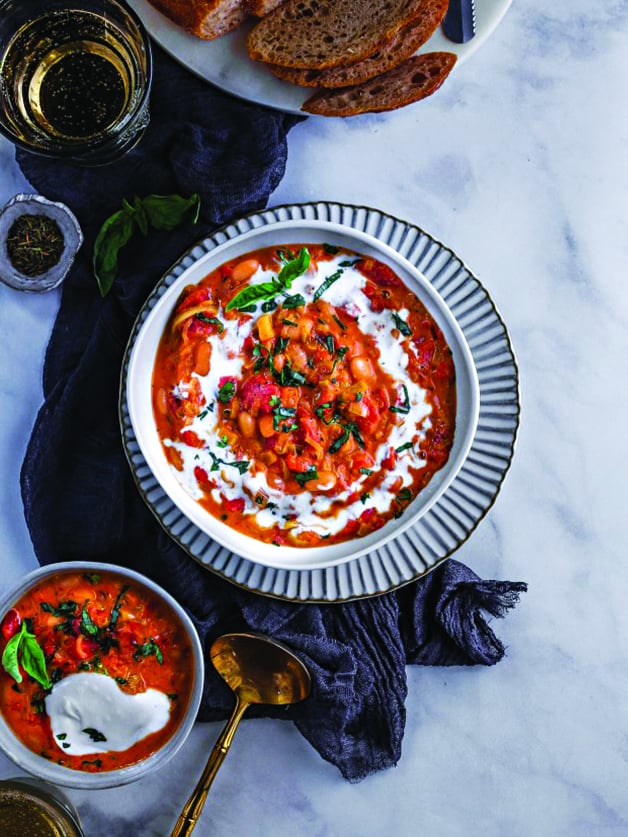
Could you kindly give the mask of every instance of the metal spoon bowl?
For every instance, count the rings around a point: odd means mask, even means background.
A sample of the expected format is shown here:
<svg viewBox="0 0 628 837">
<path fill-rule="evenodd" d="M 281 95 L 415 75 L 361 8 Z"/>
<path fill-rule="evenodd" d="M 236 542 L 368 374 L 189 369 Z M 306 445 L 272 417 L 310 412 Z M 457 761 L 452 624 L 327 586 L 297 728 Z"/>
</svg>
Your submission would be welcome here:
<svg viewBox="0 0 628 837">
<path fill-rule="evenodd" d="M 201 813 L 211 785 L 228 751 L 236 729 L 246 709 L 252 704 L 285 705 L 300 702 L 309 695 L 311 687 L 311 677 L 306 667 L 292 651 L 281 643 L 264 636 L 254 634 L 236 633 L 222 635 L 213 644 L 210 651 L 210 658 L 216 670 L 235 694 L 236 702 L 232 714 L 215 744 L 204 770 L 194 790 L 186 803 L 170 837 L 186 837 L 191 834 Z"/>
</svg>

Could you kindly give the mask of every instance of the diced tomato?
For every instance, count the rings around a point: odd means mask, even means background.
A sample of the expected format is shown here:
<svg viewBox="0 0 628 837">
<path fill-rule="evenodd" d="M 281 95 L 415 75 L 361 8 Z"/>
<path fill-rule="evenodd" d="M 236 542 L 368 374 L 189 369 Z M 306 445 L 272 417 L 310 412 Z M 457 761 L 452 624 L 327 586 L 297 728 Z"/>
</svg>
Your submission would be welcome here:
<svg viewBox="0 0 628 837">
<path fill-rule="evenodd" d="M 262 373 L 258 373 L 253 375 L 245 381 L 242 387 L 240 399 L 243 407 L 254 414 L 259 412 L 266 413 L 272 412 L 273 407 L 270 400 L 280 399 L 281 393 L 281 387 Z"/>
<path fill-rule="evenodd" d="M 15 608 L 11 608 L 4 617 L 0 630 L 4 639 L 8 641 L 11 637 L 15 635 L 19 629 L 21 624 L 21 616 Z"/>
<path fill-rule="evenodd" d="M 83 660 L 93 656 L 98 652 L 98 644 L 92 640 L 79 633 L 75 640 L 74 647 L 74 652 L 76 656 L 76 659 Z"/>
<path fill-rule="evenodd" d="M 231 513 L 236 512 L 240 513 L 244 511 L 245 503 L 244 498 L 227 499 L 226 497 L 223 501 L 223 505 L 226 510 Z"/>
<path fill-rule="evenodd" d="M 290 471 L 298 473 L 303 473 L 309 471 L 313 464 L 311 458 L 303 455 L 293 454 L 289 453 L 286 457 L 286 464 Z"/>
<path fill-rule="evenodd" d="M 180 435 L 182 441 L 187 445 L 191 447 L 198 448 L 204 448 L 204 443 L 197 435 L 197 434 L 190 430 L 184 430 Z"/>
<path fill-rule="evenodd" d="M 198 483 L 202 485 L 207 483 L 209 479 L 207 471 L 199 466 L 194 467 L 194 475 Z"/>
<path fill-rule="evenodd" d="M 396 464 L 397 459 L 397 455 L 395 449 L 391 447 L 386 457 L 382 461 L 382 466 L 389 470 L 393 470 Z"/>
</svg>

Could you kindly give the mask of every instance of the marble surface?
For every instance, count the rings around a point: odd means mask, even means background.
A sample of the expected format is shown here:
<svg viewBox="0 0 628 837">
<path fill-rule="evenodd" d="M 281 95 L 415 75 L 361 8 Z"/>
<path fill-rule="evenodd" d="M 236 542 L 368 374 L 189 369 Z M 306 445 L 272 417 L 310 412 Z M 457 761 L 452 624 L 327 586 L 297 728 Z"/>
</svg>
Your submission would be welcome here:
<svg viewBox="0 0 628 837">
<path fill-rule="evenodd" d="M 568 4 L 516 0 L 495 35 L 432 99 L 397 113 L 345 121 L 305 121 L 290 133 L 288 171 L 272 203 L 325 199 L 368 204 L 416 223 L 453 248 L 486 284 L 510 330 L 521 373 L 523 415 L 515 460 L 494 508 L 457 556 L 484 577 L 529 581 L 530 590 L 513 613 L 495 627 L 508 646 L 508 656 L 493 669 L 408 669 L 407 730 L 400 765 L 352 786 L 317 755 L 290 725 L 277 721 L 244 721 L 195 834 L 222 837 L 245 833 L 251 837 L 379 837 L 385 835 L 440 837 L 586 837 L 628 835 L 628 717 L 626 512 L 628 306 L 625 208 L 628 191 L 628 115 L 624 94 L 628 84 L 628 4 L 623 0 L 573 0 Z M 23 518 L 18 483 L 20 464 L 41 399 L 40 372 L 59 296 L 26 296 L 0 286 L 0 457 L 2 462 L 0 540 L 3 585 L 11 584 L 36 564 Z M 166 836 L 219 730 L 216 724 L 198 725 L 183 750 L 160 773 L 133 786 L 95 793 L 69 791 L 80 811 L 88 837 Z M 26 186 L 15 166 L 12 146 L 0 142 L 0 201 Z M 0 777 L 20 772 L 0 755 Z"/>
</svg>

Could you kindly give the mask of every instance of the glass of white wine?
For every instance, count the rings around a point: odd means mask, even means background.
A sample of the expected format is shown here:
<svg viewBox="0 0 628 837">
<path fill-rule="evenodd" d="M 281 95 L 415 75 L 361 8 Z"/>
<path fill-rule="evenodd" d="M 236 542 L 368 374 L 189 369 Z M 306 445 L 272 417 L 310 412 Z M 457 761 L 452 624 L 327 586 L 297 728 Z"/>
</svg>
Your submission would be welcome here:
<svg viewBox="0 0 628 837">
<path fill-rule="evenodd" d="M 141 22 L 132 10 L 119 0 L 0 0 L 0 131 L 17 145 L 31 152 L 71 160 L 82 165 L 99 165 L 114 162 L 137 143 L 148 125 L 152 64 L 150 42 Z"/>
</svg>

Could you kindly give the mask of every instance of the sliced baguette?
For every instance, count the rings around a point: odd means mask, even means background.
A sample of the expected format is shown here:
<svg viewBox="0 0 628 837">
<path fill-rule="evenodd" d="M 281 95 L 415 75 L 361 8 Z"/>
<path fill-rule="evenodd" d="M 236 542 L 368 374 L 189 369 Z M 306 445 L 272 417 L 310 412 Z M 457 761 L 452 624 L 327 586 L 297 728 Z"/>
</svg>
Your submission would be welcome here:
<svg viewBox="0 0 628 837">
<path fill-rule="evenodd" d="M 246 5 L 247 10 L 250 15 L 258 17 L 264 17 L 284 2 L 286 0 L 247 0 Z"/>
<path fill-rule="evenodd" d="M 279 78 L 304 87 L 338 88 L 361 83 L 390 70 L 415 53 L 431 36 L 440 24 L 446 13 L 449 0 L 425 0 L 421 13 L 417 18 L 404 26 L 385 44 L 368 57 L 354 64 L 322 70 L 308 70 L 281 67 L 277 65 L 272 65 L 268 68 Z"/>
<path fill-rule="evenodd" d="M 346 117 L 364 113 L 388 111 L 399 108 L 429 96 L 441 86 L 456 62 L 456 55 L 448 52 L 433 52 L 409 58 L 393 69 L 364 83 L 337 90 L 321 90 L 304 103 L 302 110 L 311 114 Z"/>
<path fill-rule="evenodd" d="M 370 55 L 393 37 L 397 31 L 419 15 L 425 0 L 288 0 L 257 23 L 249 35 L 247 43 L 250 56 L 255 60 L 282 66 L 306 69 L 320 69 L 356 63 Z"/>
<path fill-rule="evenodd" d="M 210 40 L 220 37 L 238 27 L 247 18 L 246 0 L 148 0 L 152 5 L 176 23 L 184 28 L 192 34 L 200 38 Z"/>
</svg>

